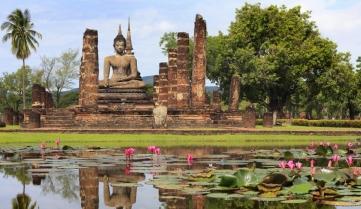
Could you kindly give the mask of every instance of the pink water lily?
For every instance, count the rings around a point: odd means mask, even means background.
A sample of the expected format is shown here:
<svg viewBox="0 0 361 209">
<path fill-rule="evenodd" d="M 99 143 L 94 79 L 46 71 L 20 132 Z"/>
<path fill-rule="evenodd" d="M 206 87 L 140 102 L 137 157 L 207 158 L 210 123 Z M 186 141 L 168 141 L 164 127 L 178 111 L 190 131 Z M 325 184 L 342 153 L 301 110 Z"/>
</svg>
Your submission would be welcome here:
<svg viewBox="0 0 361 209">
<path fill-rule="evenodd" d="M 147 151 L 148 149 L 148 152 L 154 153 L 154 152 L 156 148 L 156 146 L 148 146 Z"/>
<path fill-rule="evenodd" d="M 134 156 L 135 150 L 134 148 L 128 148 L 124 150 L 124 153 L 127 159 L 130 159 L 133 154 Z"/>
<path fill-rule="evenodd" d="M 295 163 L 296 168 L 300 170 L 302 169 L 302 163 L 300 162 L 296 162 L 298 163 Z"/>
<path fill-rule="evenodd" d="M 334 150 L 336 150 L 340 147 L 339 146 L 338 144 L 334 144 L 333 147 Z"/>
<path fill-rule="evenodd" d="M 361 168 L 359 167 L 353 167 L 352 170 L 352 174 L 355 176 L 360 176 L 361 174 Z"/>
<path fill-rule="evenodd" d="M 55 141 L 55 143 L 57 147 L 58 149 L 59 147 L 61 142 L 60 138 L 57 138 Z"/>
<path fill-rule="evenodd" d="M 154 153 L 154 154 L 159 155 L 160 155 L 160 148 L 159 147 L 155 148 Z"/>
<path fill-rule="evenodd" d="M 328 166 L 326 167 L 331 168 L 332 168 L 332 160 L 329 160 L 328 162 Z"/>
<path fill-rule="evenodd" d="M 338 156 L 340 155 L 334 154 L 331 159 L 332 159 L 333 162 L 337 163 L 340 159 L 342 157 Z"/>
<path fill-rule="evenodd" d="M 46 149 L 46 144 L 47 143 L 43 142 L 38 146 L 42 149 Z"/>
<path fill-rule="evenodd" d="M 310 161 L 310 167 L 313 168 L 314 168 L 315 162 L 314 158 L 313 160 L 312 158 Z"/>
<path fill-rule="evenodd" d="M 352 142 L 348 142 L 347 145 L 347 146 L 350 150 L 353 146 L 353 143 Z"/>
<path fill-rule="evenodd" d="M 188 165 L 192 165 L 193 161 L 193 156 L 191 154 L 187 154 L 187 161 Z"/>
<path fill-rule="evenodd" d="M 346 163 L 347 163 L 349 167 L 351 167 L 353 163 L 353 159 L 352 155 L 348 155 L 346 159 Z"/>
<path fill-rule="evenodd" d="M 287 162 L 287 165 L 292 171 L 295 167 L 295 165 L 293 161 L 291 160 Z"/>
<path fill-rule="evenodd" d="M 315 167 L 311 167 L 310 171 L 310 175 L 313 176 L 314 176 L 316 172 L 316 168 Z"/>
<path fill-rule="evenodd" d="M 330 142 L 326 142 L 326 145 L 329 146 L 332 144 Z"/>
<path fill-rule="evenodd" d="M 285 161 L 280 161 L 278 164 L 279 167 L 283 169 L 285 169 L 287 166 L 287 162 Z"/>
</svg>

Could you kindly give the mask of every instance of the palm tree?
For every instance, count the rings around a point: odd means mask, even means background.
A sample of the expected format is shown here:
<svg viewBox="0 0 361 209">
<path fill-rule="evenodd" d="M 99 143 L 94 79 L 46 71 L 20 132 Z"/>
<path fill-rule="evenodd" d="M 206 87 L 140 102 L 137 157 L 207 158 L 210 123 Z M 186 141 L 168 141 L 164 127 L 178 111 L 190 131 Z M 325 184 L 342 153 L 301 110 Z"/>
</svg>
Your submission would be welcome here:
<svg viewBox="0 0 361 209">
<path fill-rule="evenodd" d="M 26 105 L 25 96 L 25 78 L 26 74 L 25 69 L 25 60 L 29 57 L 31 53 L 31 49 L 36 50 L 36 48 L 39 44 L 36 38 L 42 39 L 42 35 L 33 29 L 34 25 L 31 21 L 31 18 L 29 10 L 25 9 L 24 12 L 20 9 L 16 9 L 8 16 L 6 21 L 1 25 L 1 30 L 7 31 L 6 32 L 1 41 L 5 42 L 9 40 L 11 41 L 11 52 L 15 55 L 17 59 L 21 59 L 23 64 L 22 69 L 23 72 L 22 79 L 23 108 L 25 109 Z"/>
<path fill-rule="evenodd" d="M 19 194 L 16 196 L 17 197 L 12 199 L 12 209 L 35 209 L 37 205 L 37 203 L 35 202 L 31 204 L 31 199 L 28 195 L 24 194 Z"/>
</svg>

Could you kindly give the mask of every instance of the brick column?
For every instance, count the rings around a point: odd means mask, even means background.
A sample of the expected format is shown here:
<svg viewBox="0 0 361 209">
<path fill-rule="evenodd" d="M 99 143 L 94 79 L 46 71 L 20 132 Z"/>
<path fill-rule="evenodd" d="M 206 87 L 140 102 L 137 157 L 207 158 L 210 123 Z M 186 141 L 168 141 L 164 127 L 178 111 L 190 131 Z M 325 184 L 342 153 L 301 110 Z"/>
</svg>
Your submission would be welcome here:
<svg viewBox="0 0 361 209">
<path fill-rule="evenodd" d="M 189 34 L 184 32 L 181 32 L 177 34 L 177 107 L 180 108 L 187 108 L 189 107 L 190 99 L 190 79 L 188 67 L 189 61 L 188 63 L 189 45 Z"/>
<path fill-rule="evenodd" d="M 168 102 L 168 64 L 165 62 L 163 62 L 159 64 L 159 90 L 158 101 L 160 105 L 167 106 Z"/>
<path fill-rule="evenodd" d="M 153 78 L 153 99 L 154 103 L 159 102 L 158 100 L 159 98 L 159 75 L 155 75 Z"/>
<path fill-rule="evenodd" d="M 169 49 L 168 52 L 168 107 L 171 108 L 175 108 L 177 105 L 177 49 Z"/>
<path fill-rule="evenodd" d="M 98 170 L 95 166 L 90 168 L 80 168 L 79 171 L 80 194 L 81 202 L 81 208 L 84 209 L 97 209 L 99 206 L 99 190 Z"/>
<path fill-rule="evenodd" d="M 42 106 L 42 97 L 41 99 L 42 86 L 38 84 L 33 84 L 32 89 L 32 107 L 35 108 L 41 108 Z"/>
<path fill-rule="evenodd" d="M 45 108 L 52 108 L 54 107 L 53 96 L 52 98 L 52 93 L 48 92 L 46 92 Z"/>
<path fill-rule="evenodd" d="M 216 91 L 213 91 L 212 99 L 212 103 L 211 105 L 212 109 L 214 109 L 216 111 L 221 111 L 221 95 L 219 91 L 218 90 L 214 90 Z"/>
<path fill-rule="evenodd" d="M 93 107 L 97 105 L 97 100 L 98 78 L 99 71 L 98 56 L 98 34 L 96 30 L 86 29 L 83 38 L 83 44 L 81 64 L 80 69 L 79 92 L 79 105 L 83 107 Z"/>
<path fill-rule="evenodd" d="M 194 31 L 194 40 L 195 42 L 193 54 L 193 67 L 192 71 L 191 96 L 191 103 L 192 107 L 203 107 L 206 102 L 205 80 L 206 74 L 206 42 L 207 36 L 206 23 L 201 15 L 197 14 L 196 17 Z"/>
<path fill-rule="evenodd" d="M 238 111 L 239 104 L 240 92 L 240 76 L 238 75 L 233 75 L 231 79 L 230 91 L 229 102 L 229 111 Z"/>
</svg>

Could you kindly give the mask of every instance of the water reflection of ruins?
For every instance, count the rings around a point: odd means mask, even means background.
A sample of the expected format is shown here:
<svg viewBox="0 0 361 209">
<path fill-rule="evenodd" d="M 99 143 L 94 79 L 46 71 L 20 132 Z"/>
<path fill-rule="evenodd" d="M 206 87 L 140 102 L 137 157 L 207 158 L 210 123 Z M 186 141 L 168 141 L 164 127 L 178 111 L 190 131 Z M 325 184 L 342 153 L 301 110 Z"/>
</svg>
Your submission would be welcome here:
<svg viewBox="0 0 361 209">
<path fill-rule="evenodd" d="M 133 205 L 136 201 L 137 189 L 137 183 L 144 180 L 144 174 L 137 174 L 127 175 L 126 170 L 128 168 L 110 167 L 92 167 L 88 168 L 83 168 L 79 169 L 80 194 L 81 200 L 81 205 L 82 209 L 99 209 L 99 183 L 102 182 L 103 184 L 103 196 L 105 205 L 112 208 L 121 209 L 131 209 Z"/>
</svg>

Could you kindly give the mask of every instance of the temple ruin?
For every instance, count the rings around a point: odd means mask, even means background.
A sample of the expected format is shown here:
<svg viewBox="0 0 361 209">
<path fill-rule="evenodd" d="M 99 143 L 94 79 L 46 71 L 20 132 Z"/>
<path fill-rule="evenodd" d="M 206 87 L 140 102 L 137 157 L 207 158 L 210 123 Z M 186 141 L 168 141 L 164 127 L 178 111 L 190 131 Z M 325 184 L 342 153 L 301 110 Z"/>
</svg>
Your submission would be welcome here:
<svg viewBox="0 0 361 209">
<path fill-rule="evenodd" d="M 251 109 L 244 112 L 240 111 L 238 107 L 240 98 L 240 75 L 234 75 L 231 81 L 229 101 L 229 110 L 221 111 L 221 94 L 218 90 L 213 92 L 211 102 L 209 101 L 205 86 L 206 76 L 206 51 L 207 31 L 206 22 L 201 15 L 196 15 L 194 26 L 194 50 L 192 67 L 189 62 L 189 34 L 184 32 L 177 33 L 177 47 L 168 51 L 168 58 L 166 62 L 159 63 L 159 75 L 154 75 L 153 95 L 147 95 L 144 83 L 137 69 L 131 36 L 130 23 L 128 27 L 126 38 L 122 35 L 121 28 L 114 40 L 114 46 L 117 56 L 112 55 L 105 58 L 104 67 L 104 80 L 99 81 L 98 32 L 87 28 L 83 37 L 83 44 L 79 83 L 79 102 L 77 106 L 66 108 L 54 108 L 50 93 L 46 92 L 44 88 L 38 85 L 33 85 L 33 104 L 32 108 L 24 111 L 25 118 L 22 127 L 27 128 L 101 128 L 105 129 L 138 128 L 188 128 L 245 127 L 250 128 L 255 127 L 255 112 Z M 109 78 L 109 70 L 113 70 L 112 76 Z"/>
</svg>

